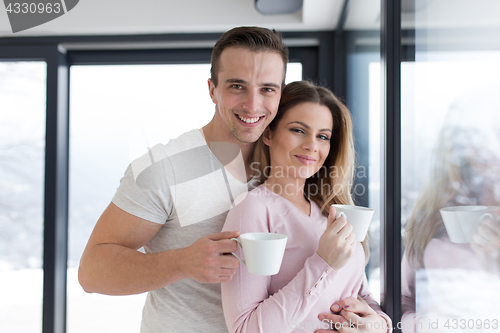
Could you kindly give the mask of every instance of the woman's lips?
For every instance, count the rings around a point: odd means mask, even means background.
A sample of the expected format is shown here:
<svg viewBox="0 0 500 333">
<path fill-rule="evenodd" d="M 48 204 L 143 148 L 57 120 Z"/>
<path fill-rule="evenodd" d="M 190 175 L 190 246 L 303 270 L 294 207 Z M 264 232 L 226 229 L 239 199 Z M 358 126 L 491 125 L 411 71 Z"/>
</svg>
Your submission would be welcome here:
<svg viewBox="0 0 500 333">
<path fill-rule="evenodd" d="M 316 161 L 316 159 L 310 156 L 304 155 L 294 155 L 302 164 L 307 165 L 311 165 L 315 163 Z"/>
</svg>

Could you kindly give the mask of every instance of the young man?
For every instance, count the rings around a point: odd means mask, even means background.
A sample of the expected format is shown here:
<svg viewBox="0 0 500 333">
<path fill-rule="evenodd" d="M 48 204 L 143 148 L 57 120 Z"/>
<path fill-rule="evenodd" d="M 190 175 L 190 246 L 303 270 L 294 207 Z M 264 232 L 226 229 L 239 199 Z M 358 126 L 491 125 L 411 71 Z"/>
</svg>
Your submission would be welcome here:
<svg viewBox="0 0 500 333">
<path fill-rule="evenodd" d="M 239 27 L 226 32 L 218 41 L 213 50 L 211 77 L 208 82 L 210 95 L 216 106 L 213 119 L 201 130 L 197 129 L 184 134 L 165 145 L 160 144 L 152 148 L 149 153 L 133 162 L 126 171 L 115 196 L 98 221 L 82 256 L 79 271 L 79 280 L 85 291 L 114 295 L 125 295 L 149 292 L 143 314 L 141 332 L 227 332 L 221 307 L 220 283 L 231 279 L 239 260 L 227 253 L 236 251 L 236 242 L 229 239 L 238 236 L 238 232 L 220 233 L 228 210 L 236 197 L 249 189 L 250 165 L 254 144 L 276 114 L 284 82 L 288 53 L 279 33 L 267 29 L 254 27 Z M 136 251 L 144 246 L 146 254 Z"/>
</svg>

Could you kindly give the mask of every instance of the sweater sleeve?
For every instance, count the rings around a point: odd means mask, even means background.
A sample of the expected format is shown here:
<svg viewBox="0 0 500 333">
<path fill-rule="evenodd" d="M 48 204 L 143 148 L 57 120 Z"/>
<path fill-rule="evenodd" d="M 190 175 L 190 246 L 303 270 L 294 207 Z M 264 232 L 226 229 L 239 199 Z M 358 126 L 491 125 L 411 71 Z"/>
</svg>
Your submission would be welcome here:
<svg viewBox="0 0 500 333">
<path fill-rule="evenodd" d="M 269 295 L 269 289 L 271 281 L 271 276 L 259 276 L 250 274 L 242 263 L 230 282 L 222 283 L 221 291 L 224 313 L 229 332 L 269 332 L 278 333 L 291 332 L 298 323 L 302 322 L 305 317 L 311 310 L 325 290 L 333 285 L 332 281 L 337 273 L 316 253 L 306 260 L 304 266 L 288 284 L 273 295 Z M 230 210 L 223 230 L 239 230 L 243 233 L 248 232 L 269 232 L 267 207 L 252 197 L 251 193 L 244 201 Z M 237 254 L 241 254 L 240 248 Z"/>
</svg>

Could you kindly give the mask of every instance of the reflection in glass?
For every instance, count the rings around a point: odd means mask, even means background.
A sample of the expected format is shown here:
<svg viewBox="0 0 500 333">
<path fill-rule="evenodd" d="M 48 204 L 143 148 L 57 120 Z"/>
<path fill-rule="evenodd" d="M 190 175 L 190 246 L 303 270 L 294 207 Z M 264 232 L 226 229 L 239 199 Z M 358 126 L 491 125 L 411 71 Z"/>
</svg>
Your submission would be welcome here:
<svg viewBox="0 0 500 333">
<path fill-rule="evenodd" d="M 406 251 L 402 267 L 403 291 L 403 331 L 412 332 L 415 324 L 417 331 L 435 329 L 428 324 L 438 322 L 437 328 L 445 330 L 446 322 L 452 323 L 453 319 L 475 319 L 496 318 L 500 284 L 498 261 L 498 239 L 488 237 L 485 228 L 491 229 L 489 234 L 499 233 L 500 202 L 500 100 L 498 84 L 469 89 L 457 97 L 450 106 L 439 134 L 431 165 L 431 172 L 426 185 L 422 190 L 407 224 L 405 238 Z M 475 321 L 474 330 L 480 329 Z"/>
<path fill-rule="evenodd" d="M 499 329 L 498 302 L 500 295 L 500 274 L 498 256 L 500 245 L 499 207 L 500 203 L 500 99 L 498 92 L 500 85 L 500 54 L 498 50 L 500 23 L 496 14 L 500 9 L 500 2 L 483 0 L 473 1 L 416 0 L 414 13 L 415 39 L 415 63 L 402 63 L 402 206 L 403 212 L 405 252 L 402 261 L 402 332 L 489 332 Z"/>
<path fill-rule="evenodd" d="M 0 332 L 10 333 L 15 332 L 42 332 L 43 257 L 43 214 L 45 138 L 46 82 L 46 62 L 0 62 L 0 300 Z"/>
</svg>

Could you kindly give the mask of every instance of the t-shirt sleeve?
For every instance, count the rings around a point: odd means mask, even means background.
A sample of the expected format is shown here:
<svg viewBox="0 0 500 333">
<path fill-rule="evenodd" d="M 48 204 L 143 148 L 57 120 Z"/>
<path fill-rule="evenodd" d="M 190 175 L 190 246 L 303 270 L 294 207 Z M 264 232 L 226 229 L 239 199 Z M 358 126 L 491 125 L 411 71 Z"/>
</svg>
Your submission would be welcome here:
<svg viewBox="0 0 500 333">
<path fill-rule="evenodd" d="M 168 185 L 168 174 L 169 176 L 168 164 L 163 160 L 153 163 L 145 168 L 137 168 L 138 162 L 144 161 L 148 156 L 146 155 L 134 161 L 128 167 L 112 200 L 113 203 L 121 209 L 133 215 L 148 221 L 161 224 L 165 223 L 173 210 L 173 206 Z"/>
<path fill-rule="evenodd" d="M 229 332 L 269 332 L 278 333 L 291 332 L 294 328 L 291 323 L 299 323 L 307 316 L 320 297 L 323 291 L 333 286 L 336 273 L 319 255 L 315 253 L 305 261 L 304 266 L 288 284 L 273 295 L 268 295 L 272 276 L 261 276 L 249 274 L 244 264 L 240 264 L 232 280 L 221 284 L 223 309 Z M 260 199 L 253 197 L 253 192 L 249 192 L 245 200 L 229 211 L 223 231 L 232 230 L 238 230 L 242 233 L 251 232 L 269 232 L 268 208 Z M 236 253 L 241 255 L 241 249 Z"/>
</svg>

